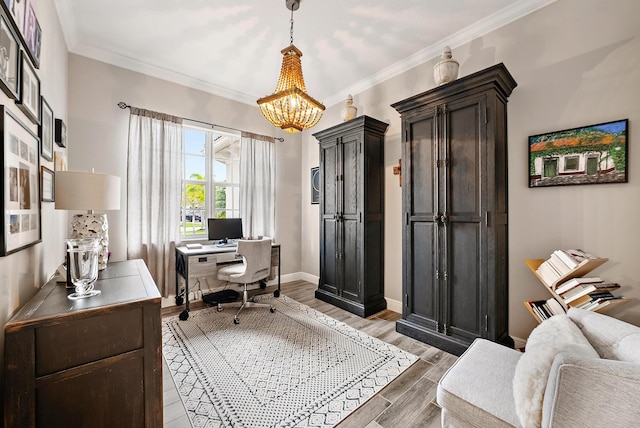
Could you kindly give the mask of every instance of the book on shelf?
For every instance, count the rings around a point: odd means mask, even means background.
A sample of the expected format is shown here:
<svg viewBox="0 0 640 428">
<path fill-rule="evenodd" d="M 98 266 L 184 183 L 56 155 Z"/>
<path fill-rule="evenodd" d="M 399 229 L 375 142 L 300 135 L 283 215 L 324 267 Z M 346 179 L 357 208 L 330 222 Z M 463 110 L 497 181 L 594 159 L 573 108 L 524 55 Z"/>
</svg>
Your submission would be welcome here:
<svg viewBox="0 0 640 428">
<path fill-rule="evenodd" d="M 605 296 L 593 299 L 583 303 L 577 307 L 587 310 L 592 310 L 596 308 L 606 301 L 622 299 L 626 298 L 623 296 L 615 296 L 611 295 L 609 296 Z"/>
<path fill-rule="evenodd" d="M 568 266 L 554 251 L 551 255 L 548 261 L 551 266 L 557 273 L 558 277 L 563 276 L 569 273 L 573 268 L 573 267 Z"/>
<path fill-rule="evenodd" d="M 554 298 L 553 297 L 546 300 L 545 304 L 542 305 L 549 309 L 549 311 L 552 315 L 556 315 L 565 314 L 565 310 L 561 304 Z"/>
<path fill-rule="evenodd" d="M 605 298 L 616 297 L 609 291 L 604 291 L 602 292 L 596 292 L 590 293 L 579 298 L 571 302 L 571 306 L 581 308 L 588 305 L 588 304 L 601 298 Z"/>
<path fill-rule="evenodd" d="M 561 296 L 564 300 L 565 304 L 568 304 L 583 296 L 596 291 L 610 291 L 616 289 L 620 287 L 620 285 L 616 283 L 606 283 L 592 283 L 580 284 L 567 292 L 562 294 Z"/>
<path fill-rule="evenodd" d="M 555 291 L 559 294 L 565 293 L 576 286 L 580 284 L 589 283 L 600 283 L 605 282 L 599 277 L 576 277 L 564 282 L 557 285 Z"/>
<path fill-rule="evenodd" d="M 561 260 L 570 270 L 574 268 L 588 260 L 593 260 L 599 258 L 580 249 L 569 249 L 567 250 L 555 250 L 553 254 Z"/>
</svg>

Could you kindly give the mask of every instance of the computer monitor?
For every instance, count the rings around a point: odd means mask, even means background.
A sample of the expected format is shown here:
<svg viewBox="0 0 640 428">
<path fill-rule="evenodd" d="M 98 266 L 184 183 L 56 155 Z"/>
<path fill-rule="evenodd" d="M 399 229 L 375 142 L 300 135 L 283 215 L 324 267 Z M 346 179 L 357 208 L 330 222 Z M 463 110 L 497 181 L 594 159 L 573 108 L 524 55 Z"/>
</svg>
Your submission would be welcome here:
<svg viewBox="0 0 640 428">
<path fill-rule="evenodd" d="M 208 239 L 212 241 L 227 239 L 240 239 L 243 237 L 242 226 L 242 218 L 208 218 Z"/>
</svg>

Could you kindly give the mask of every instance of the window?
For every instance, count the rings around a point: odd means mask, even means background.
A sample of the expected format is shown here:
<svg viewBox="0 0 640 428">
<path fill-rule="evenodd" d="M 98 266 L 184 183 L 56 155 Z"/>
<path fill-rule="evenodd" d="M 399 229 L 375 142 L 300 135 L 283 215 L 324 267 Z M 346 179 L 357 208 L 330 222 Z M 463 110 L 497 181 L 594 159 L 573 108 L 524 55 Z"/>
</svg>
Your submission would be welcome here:
<svg viewBox="0 0 640 428">
<path fill-rule="evenodd" d="M 180 222 L 180 230 L 182 239 L 206 239 L 206 219 L 210 217 L 225 218 L 240 217 L 239 203 L 240 155 L 240 133 L 221 132 L 216 130 L 194 126 L 184 125 L 183 130 L 183 171 Z"/>
<path fill-rule="evenodd" d="M 569 156 L 565 157 L 565 171 L 577 171 L 579 167 L 579 156 Z"/>
</svg>

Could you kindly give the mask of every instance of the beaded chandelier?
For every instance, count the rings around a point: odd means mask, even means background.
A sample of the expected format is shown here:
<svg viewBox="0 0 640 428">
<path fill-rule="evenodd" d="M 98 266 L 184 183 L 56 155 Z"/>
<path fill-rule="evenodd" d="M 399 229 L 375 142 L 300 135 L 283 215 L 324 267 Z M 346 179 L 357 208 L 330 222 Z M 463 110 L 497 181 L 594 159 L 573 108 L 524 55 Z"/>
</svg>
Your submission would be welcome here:
<svg viewBox="0 0 640 428">
<path fill-rule="evenodd" d="M 325 106 L 306 93 L 307 92 L 302 72 L 301 60 L 302 52 L 293 45 L 293 11 L 299 8 L 299 0 L 286 0 L 286 5 L 291 11 L 290 46 L 282 50 L 283 58 L 281 70 L 277 85 L 274 93 L 257 100 L 262 113 L 270 123 L 291 133 L 301 131 L 313 127 L 321 119 Z"/>
</svg>

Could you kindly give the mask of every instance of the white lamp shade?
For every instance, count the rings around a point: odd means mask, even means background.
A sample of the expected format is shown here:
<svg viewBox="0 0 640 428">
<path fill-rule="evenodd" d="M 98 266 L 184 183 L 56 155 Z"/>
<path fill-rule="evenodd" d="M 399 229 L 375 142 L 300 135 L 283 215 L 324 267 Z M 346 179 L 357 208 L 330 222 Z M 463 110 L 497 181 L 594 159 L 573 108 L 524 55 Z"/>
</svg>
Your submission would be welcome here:
<svg viewBox="0 0 640 428">
<path fill-rule="evenodd" d="M 120 191 L 121 181 L 120 177 L 92 172 L 62 171 L 55 171 L 55 208 L 69 210 L 120 210 Z"/>
</svg>

